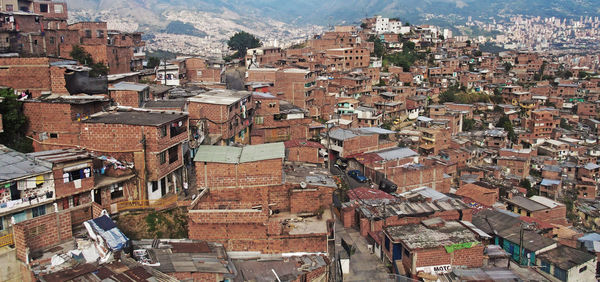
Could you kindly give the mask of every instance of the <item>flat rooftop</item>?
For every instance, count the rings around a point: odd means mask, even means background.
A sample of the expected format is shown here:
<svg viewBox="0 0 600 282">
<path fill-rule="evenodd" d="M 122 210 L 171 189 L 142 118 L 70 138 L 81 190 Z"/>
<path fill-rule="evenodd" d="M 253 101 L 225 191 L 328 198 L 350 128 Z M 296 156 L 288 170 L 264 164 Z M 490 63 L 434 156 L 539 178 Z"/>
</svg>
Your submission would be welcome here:
<svg viewBox="0 0 600 282">
<path fill-rule="evenodd" d="M 285 156 L 285 147 L 283 142 L 278 143 L 274 143 L 255 145 L 251 145 L 243 147 L 214 146 L 206 145 L 199 146 L 194 161 L 197 162 L 227 163 L 232 164 L 243 163 L 274 159 L 283 159 Z"/>
<path fill-rule="evenodd" d="M 386 227 L 385 231 L 391 238 L 395 242 L 402 242 L 407 247 L 412 250 L 419 249 L 427 249 L 466 243 L 472 243 L 477 244 L 479 241 L 474 233 L 460 223 L 459 222 L 451 221 L 446 222 L 438 218 L 435 218 L 428 221 L 437 220 L 438 225 L 428 227 L 423 224 L 416 224 L 400 226 Z"/>
<path fill-rule="evenodd" d="M 143 239 L 141 240 L 132 242 L 136 249 L 142 249 L 146 251 L 153 264 L 160 264 L 152 268 L 164 273 L 187 272 L 215 273 L 226 274 L 233 274 L 234 270 L 232 262 L 228 258 L 223 245 L 216 243 L 202 241 L 183 239 L 161 239 L 156 242 L 152 239 Z M 137 260 L 144 256 L 135 257 Z"/>
<path fill-rule="evenodd" d="M 187 117 L 187 115 L 180 113 L 152 112 L 136 111 L 118 111 L 114 112 L 104 112 L 97 115 L 92 115 L 89 119 L 84 121 L 84 123 L 93 123 L 116 124 L 136 125 L 143 126 L 160 126 L 167 123 L 174 122 L 182 118 Z"/>
<path fill-rule="evenodd" d="M 188 99 L 188 101 L 198 103 L 212 104 L 223 105 L 230 105 L 239 101 L 246 98 L 251 97 L 252 93 L 248 91 L 244 91 L 228 90 L 219 89 L 203 93 L 197 95 Z"/>
</svg>

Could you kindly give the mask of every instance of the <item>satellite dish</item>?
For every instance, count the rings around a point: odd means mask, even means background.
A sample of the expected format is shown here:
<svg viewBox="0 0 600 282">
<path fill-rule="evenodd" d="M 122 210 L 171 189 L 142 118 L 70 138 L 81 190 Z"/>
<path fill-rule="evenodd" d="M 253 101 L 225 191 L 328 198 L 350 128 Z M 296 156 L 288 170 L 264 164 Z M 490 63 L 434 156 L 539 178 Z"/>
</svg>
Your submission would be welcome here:
<svg viewBox="0 0 600 282">
<path fill-rule="evenodd" d="M 303 182 L 300 182 L 300 187 L 303 189 L 307 188 L 307 183 Z"/>
</svg>

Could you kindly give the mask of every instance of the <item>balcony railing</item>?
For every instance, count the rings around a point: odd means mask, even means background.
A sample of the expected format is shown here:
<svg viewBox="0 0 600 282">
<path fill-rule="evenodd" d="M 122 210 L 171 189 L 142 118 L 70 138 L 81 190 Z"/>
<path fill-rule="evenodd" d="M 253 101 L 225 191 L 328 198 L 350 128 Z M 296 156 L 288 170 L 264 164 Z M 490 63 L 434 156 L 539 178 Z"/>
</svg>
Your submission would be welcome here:
<svg viewBox="0 0 600 282">
<path fill-rule="evenodd" d="M 13 235 L 11 234 L 10 234 L 0 237 L 0 247 L 9 246 L 7 245 L 12 245 L 14 244 Z"/>
</svg>

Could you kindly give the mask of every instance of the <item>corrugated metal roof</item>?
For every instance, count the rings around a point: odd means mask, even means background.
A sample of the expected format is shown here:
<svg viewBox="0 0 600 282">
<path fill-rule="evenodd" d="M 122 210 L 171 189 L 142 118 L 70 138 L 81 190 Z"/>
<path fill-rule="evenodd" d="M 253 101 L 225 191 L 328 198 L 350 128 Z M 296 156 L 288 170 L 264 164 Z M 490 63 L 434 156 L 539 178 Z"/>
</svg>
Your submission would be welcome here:
<svg viewBox="0 0 600 282">
<path fill-rule="evenodd" d="M 529 211 L 535 211 L 547 209 L 549 208 L 537 202 L 524 197 L 518 196 L 516 196 L 511 199 L 507 199 L 506 202 L 522 208 Z"/>
<path fill-rule="evenodd" d="M 285 147 L 283 142 L 275 143 L 256 145 L 252 145 L 241 148 L 236 147 L 216 146 L 212 146 L 204 145 L 199 147 L 196 155 L 193 161 L 200 162 L 205 162 L 228 163 L 232 164 L 239 163 L 255 162 L 256 161 L 284 158 L 285 154 Z"/>
<path fill-rule="evenodd" d="M 240 159 L 240 163 L 250 162 L 280 158 L 283 159 L 285 155 L 285 147 L 283 141 L 278 143 L 274 143 L 257 145 L 249 146 L 244 147 Z"/>
<path fill-rule="evenodd" d="M 29 176 L 34 176 L 51 172 L 52 164 L 42 160 L 35 160 L 34 158 L 13 150 L 3 145 L 0 145 L 0 168 L 0 182 L 4 182 L 9 180 L 22 178 Z"/>
<path fill-rule="evenodd" d="M 393 149 L 381 151 L 376 153 L 380 157 L 385 160 L 393 160 L 411 157 L 418 156 L 418 153 L 408 148 L 393 148 Z"/>
<path fill-rule="evenodd" d="M 194 161 L 199 162 L 205 162 L 228 163 L 239 163 L 239 159 L 243 148 L 234 147 L 220 146 L 203 145 L 198 147 L 198 150 L 194 159 Z"/>
<path fill-rule="evenodd" d="M 109 87 L 109 90 L 116 91 L 135 91 L 140 92 L 150 87 L 148 85 L 135 83 L 129 82 L 120 82 L 115 84 L 111 87 Z"/>
<path fill-rule="evenodd" d="M 356 129 L 361 133 L 366 134 L 395 134 L 396 132 L 394 131 L 381 128 L 377 127 L 362 127 L 364 128 L 360 128 Z"/>
</svg>

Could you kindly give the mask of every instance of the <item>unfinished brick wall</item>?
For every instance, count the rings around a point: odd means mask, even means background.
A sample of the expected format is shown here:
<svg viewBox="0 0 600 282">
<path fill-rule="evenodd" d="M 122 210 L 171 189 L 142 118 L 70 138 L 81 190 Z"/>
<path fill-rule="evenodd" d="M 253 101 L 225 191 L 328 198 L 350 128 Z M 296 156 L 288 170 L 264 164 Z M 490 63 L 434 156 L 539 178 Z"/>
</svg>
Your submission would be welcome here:
<svg viewBox="0 0 600 282">
<path fill-rule="evenodd" d="M 283 179 L 282 159 L 272 159 L 246 163 L 236 164 L 208 163 L 196 162 L 196 174 L 197 186 L 215 188 L 222 187 L 239 187 L 259 185 L 274 185 L 281 184 Z"/>
<path fill-rule="evenodd" d="M 324 163 L 324 158 L 319 155 L 319 148 L 309 147 L 289 147 L 287 154 L 287 161 L 297 162 L 316 163 L 316 164 L 320 163 Z"/>
<path fill-rule="evenodd" d="M 109 74 L 113 74 L 126 73 L 131 72 L 131 62 L 133 58 L 133 48 L 129 46 L 115 46 L 111 45 L 106 48 L 107 55 L 105 55 L 107 60 L 106 63 L 109 68 Z"/>
<path fill-rule="evenodd" d="M 29 90 L 34 98 L 39 97 L 42 91 L 50 91 L 51 89 L 49 65 L 49 58 L 0 58 L 0 85 L 9 87 L 19 91 Z"/>
<path fill-rule="evenodd" d="M 42 103 L 31 101 L 26 101 L 23 105 L 24 114 L 28 117 L 29 121 L 28 129 L 26 134 L 34 139 L 33 146 L 35 151 L 39 151 L 56 149 L 79 145 L 80 124 L 72 120 L 71 104 L 62 103 Z M 42 136 L 48 137 L 44 140 L 41 140 Z"/>
<path fill-rule="evenodd" d="M 398 186 L 398 192 L 404 192 L 424 186 L 427 186 L 439 192 L 448 193 L 450 188 L 450 179 L 445 179 L 443 174 L 447 172 L 444 167 L 440 165 L 435 165 L 433 166 L 427 166 L 416 169 L 404 168 L 400 167 L 392 169 L 388 178 Z"/>
<path fill-rule="evenodd" d="M 304 189 L 295 189 L 291 190 L 291 213 L 315 212 L 322 208 L 325 208 L 331 205 L 332 201 L 332 193 L 334 188 L 327 187 L 311 188 Z"/>
<path fill-rule="evenodd" d="M 274 69 L 251 69 L 247 70 L 248 77 L 247 77 L 246 81 L 249 82 L 271 82 L 271 83 L 275 82 L 277 69 L 273 68 Z"/>
<path fill-rule="evenodd" d="M 38 217 L 18 223 L 13 226 L 15 237 L 15 245 L 17 252 L 17 258 L 22 261 L 26 261 L 28 248 L 30 252 L 53 246 L 72 237 L 71 220 L 71 216 L 70 212 L 64 212 L 60 213 L 53 213 Z"/>
<path fill-rule="evenodd" d="M 63 95 L 69 95 L 69 93 L 67 89 L 66 88 L 66 83 L 64 75 L 65 75 L 66 69 L 67 68 L 63 68 L 55 66 L 51 66 L 50 68 L 51 84 L 51 88 L 52 94 Z"/>
<path fill-rule="evenodd" d="M 483 252 L 484 248 L 483 244 L 479 244 L 471 248 L 458 250 L 451 253 L 446 252 L 445 248 L 441 247 L 430 249 L 415 250 L 413 256 L 416 256 L 416 267 L 432 266 L 449 264 L 453 266 L 465 266 L 471 268 L 481 267 L 483 264 Z"/>
<path fill-rule="evenodd" d="M 566 217 L 566 207 L 567 206 L 563 205 L 550 209 L 533 212 L 531 213 L 531 217 L 542 222 L 550 224 L 554 224 L 565 225 L 567 224 Z"/>
<path fill-rule="evenodd" d="M 136 108 L 141 106 L 140 103 L 139 98 L 140 94 L 136 91 L 127 91 L 129 90 L 124 91 L 118 90 L 120 91 L 111 90 L 110 93 L 111 98 L 120 106 L 134 107 Z"/>
</svg>

